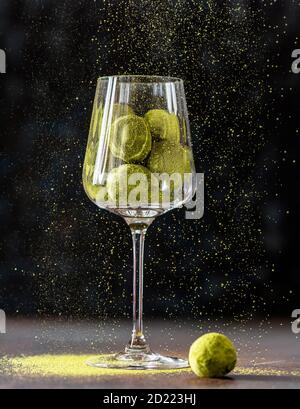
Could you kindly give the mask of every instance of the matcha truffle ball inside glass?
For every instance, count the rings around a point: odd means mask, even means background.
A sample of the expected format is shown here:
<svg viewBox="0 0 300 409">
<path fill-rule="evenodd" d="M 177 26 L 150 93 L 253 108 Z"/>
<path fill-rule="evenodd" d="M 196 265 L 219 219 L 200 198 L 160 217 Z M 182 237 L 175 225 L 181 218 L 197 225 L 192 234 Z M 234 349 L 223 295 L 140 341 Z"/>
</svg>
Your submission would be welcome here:
<svg viewBox="0 0 300 409">
<path fill-rule="evenodd" d="M 173 113 L 169 113 L 168 111 L 161 109 L 152 109 L 145 114 L 145 118 L 148 123 L 150 127 L 151 135 L 157 140 L 168 140 L 172 142 L 176 142 L 179 143 L 180 139 L 180 131 L 179 122 L 177 116 Z"/>
<path fill-rule="evenodd" d="M 101 126 L 103 113 L 103 108 L 101 104 L 98 107 L 97 103 L 93 110 L 93 113 L 91 123 L 91 136 L 96 139 L 98 135 L 96 133 L 97 131 L 98 133 Z"/>
<path fill-rule="evenodd" d="M 103 203 L 107 202 L 109 197 L 108 196 L 107 189 L 105 185 L 97 185 L 93 184 L 91 178 L 85 178 L 83 181 L 85 191 L 88 196 L 92 201 L 100 204 Z"/>
<path fill-rule="evenodd" d="M 189 148 L 184 146 L 167 141 L 162 141 L 158 142 L 154 142 L 152 151 L 148 160 L 148 167 L 152 173 L 167 173 L 169 174 L 178 173 L 182 174 L 191 172 L 190 158 L 191 152 Z"/>
<path fill-rule="evenodd" d="M 148 167 L 152 173 L 157 174 L 161 182 L 160 185 L 162 202 L 165 208 L 170 202 L 179 204 L 182 200 L 185 191 L 188 191 L 191 183 L 192 183 L 191 178 L 187 178 L 187 176 L 191 176 L 191 169 L 192 153 L 190 148 L 165 140 L 167 141 L 154 142 L 148 161 Z"/>
<path fill-rule="evenodd" d="M 196 375 L 200 377 L 222 377 L 224 376 L 234 369 L 237 360 L 237 356 L 235 348 L 229 338 L 222 334 L 216 333 L 208 333 L 199 338 L 191 345 L 189 353 L 189 361 L 191 368 Z"/>
<path fill-rule="evenodd" d="M 132 108 L 132 107 L 127 104 L 123 103 L 115 103 L 113 106 L 113 111 L 112 116 L 113 114 L 113 120 L 121 116 L 129 115 L 133 115 L 135 114 L 133 109 Z"/>
<path fill-rule="evenodd" d="M 145 167 L 141 165 L 125 164 L 113 169 L 112 169 L 108 175 L 107 182 L 107 189 L 109 198 L 117 205 L 130 205 L 134 206 L 143 204 L 146 205 L 151 201 L 151 172 Z"/>
<path fill-rule="evenodd" d="M 150 129 L 147 123 L 143 118 L 136 115 L 126 115 L 115 119 L 112 125 L 110 135 L 110 149 L 114 156 L 126 162 L 139 162 L 144 160 L 148 155 L 151 149 L 151 138 Z"/>
</svg>

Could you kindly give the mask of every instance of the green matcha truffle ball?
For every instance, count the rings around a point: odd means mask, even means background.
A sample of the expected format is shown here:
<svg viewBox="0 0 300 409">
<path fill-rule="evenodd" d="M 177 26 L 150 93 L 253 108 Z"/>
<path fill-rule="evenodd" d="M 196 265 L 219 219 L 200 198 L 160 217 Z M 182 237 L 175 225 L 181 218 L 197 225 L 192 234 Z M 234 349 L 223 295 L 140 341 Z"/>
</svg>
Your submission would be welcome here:
<svg viewBox="0 0 300 409">
<path fill-rule="evenodd" d="M 121 116 L 130 115 L 134 115 L 134 111 L 133 110 L 128 104 L 122 103 L 115 103 L 113 106 L 113 113 L 112 111 L 113 120 Z"/>
<path fill-rule="evenodd" d="M 94 138 L 98 137 L 98 135 L 100 131 L 102 121 L 103 113 L 103 108 L 101 103 L 98 107 L 97 103 L 94 107 L 92 115 L 91 126 L 90 128 L 91 136 Z"/>
<path fill-rule="evenodd" d="M 162 201 L 167 205 L 169 201 L 179 203 L 183 200 L 183 193 L 184 183 L 191 184 L 191 179 L 184 180 L 184 174 L 191 174 L 192 153 L 188 147 L 168 141 L 161 141 L 159 142 L 155 141 L 149 157 L 147 165 L 151 172 L 157 174 L 160 181 L 160 185 Z"/>
<path fill-rule="evenodd" d="M 114 156 L 126 162 L 141 162 L 147 157 L 151 149 L 152 141 L 149 127 L 147 123 L 143 118 L 136 115 L 127 115 L 116 118 L 112 125 L 110 133 L 110 149 Z"/>
<path fill-rule="evenodd" d="M 129 204 L 133 206 L 142 203 L 146 205 L 151 199 L 151 174 L 149 170 L 141 165 L 125 164 L 115 168 L 113 168 L 108 175 L 107 182 L 107 189 L 109 198 L 117 205 L 127 205 Z"/>
<path fill-rule="evenodd" d="M 88 196 L 93 202 L 101 204 L 102 203 L 106 203 L 108 200 L 108 196 L 106 186 L 102 185 L 95 185 L 89 180 L 84 181 L 84 188 Z"/>
<path fill-rule="evenodd" d="M 151 134 L 155 139 L 160 140 L 168 140 L 174 142 L 179 143 L 180 139 L 180 131 L 179 122 L 177 116 L 174 114 L 162 109 L 152 109 L 145 114 L 145 118 L 149 125 L 150 126 Z"/>
<path fill-rule="evenodd" d="M 200 377 L 220 377 L 224 376 L 234 369 L 236 364 L 237 356 L 235 348 L 229 338 L 222 334 L 216 333 L 208 333 L 199 338 L 191 345 L 189 353 L 189 361 L 191 368 L 196 375 Z"/>
<path fill-rule="evenodd" d="M 152 173 L 167 173 L 169 174 L 178 173 L 182 174 L 191 172 L 191 163 L 190 161 L 191 157 L 190 152 L 188 147 L 183 147 L 182 145 L 167 141 L 162 141 L 158 142 L 154 142 L 152 150 L 148 160 L 148 167 Z"/>
</svg>

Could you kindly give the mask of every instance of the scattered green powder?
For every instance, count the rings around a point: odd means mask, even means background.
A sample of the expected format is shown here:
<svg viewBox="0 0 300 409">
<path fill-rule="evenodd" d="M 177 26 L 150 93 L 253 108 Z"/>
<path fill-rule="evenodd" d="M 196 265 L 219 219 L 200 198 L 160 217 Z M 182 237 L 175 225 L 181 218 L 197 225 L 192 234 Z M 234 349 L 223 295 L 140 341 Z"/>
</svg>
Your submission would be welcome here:
<svg viewBox="0 0 300 409">
<path fill-rule="evenodd" d="M 76 355 L 72 354 L 60 355 L 52 355 L 41 355 L 21 357 L 9 358 L 0 361 L 0 372 L 8 372 L 11 374 L 19 375 L 69 377 L 92 377 L 103 376 L 126 375 L 151 375 L 161 373 L 167 373 L 190 372 L 189 368 L 181 369 L 173 369 L 133 370 L 119 369 L 97 368 L 86 365 L 87 360 L 92 360 L 96 358 L 101 358 L 101 362 L 105 362 L 106 357 L 108 362 L 111 355 Z"/>
<path fill-rule="evenodd" d="M 0 373 L 5 374 L 37 377 L 35 376 L 68 378 L 83 377 L 118 376 L 126 375 L 127 376 L 144 376 L 162 374 L 192 374 L 190 368 L 166 370 L 144 370 L 146 371 L 137 370 L 95 368 L 91 367 L 86 364 L 87 360 L 99 357 L 103 361 L 111 355 L 76 355 L 72 354 L 68 355 L 52 355 L 42 355 L 19 357 L 0 359 Z M 237 367 L 230 375 L 233 376 L 246 375 L 269 376 L 295 376 L 300 377 L 300 371 L 296 370 L 285 370 L 270 368 Z"/>
<path fill-rule="evenodd" d="M 241 375 L 247 375 L 268 376 L 294 376 L 299 377 L 300 375 L 300 371 L 296 370 L 285 370 L 270 368 L 266 368 L 262 369 L 246 367 L 245 368 L 237 367 L 232 373 L 232 374 Z"/>
</svg>

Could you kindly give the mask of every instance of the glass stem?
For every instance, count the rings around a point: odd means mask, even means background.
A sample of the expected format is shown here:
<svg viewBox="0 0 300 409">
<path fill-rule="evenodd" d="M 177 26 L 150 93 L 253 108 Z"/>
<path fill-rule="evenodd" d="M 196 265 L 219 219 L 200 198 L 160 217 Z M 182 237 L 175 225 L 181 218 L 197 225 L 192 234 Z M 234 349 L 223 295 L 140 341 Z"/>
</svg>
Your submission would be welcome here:
<svg viewBox="0 0 300 409">
<path fill-rule="evenodd" d="M 146 229 L 141 226 L 139 228 L 135 228 L 131 227 L 132 236 L 133 240 L 133 326 L 132 337 L 128 347 L 126 348 L 128 352 L 146 352 L 150 350 L 145 340 L 143 333 L 143 275 L 144 253 L 144 244 Z"/>
</svg>

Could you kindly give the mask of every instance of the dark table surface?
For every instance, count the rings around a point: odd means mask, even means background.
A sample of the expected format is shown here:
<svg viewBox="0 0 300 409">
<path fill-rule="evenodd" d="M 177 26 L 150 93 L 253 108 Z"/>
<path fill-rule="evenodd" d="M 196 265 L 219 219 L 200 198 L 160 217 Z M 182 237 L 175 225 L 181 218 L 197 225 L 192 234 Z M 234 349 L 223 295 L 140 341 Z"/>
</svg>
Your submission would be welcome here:
<svg viewBox="0 0 300 409">
<path fill-rule="evenodd" d="M 130 332 L 130 323 L 121 321 L 99 323 L 87 321 L 24 319 L 7 319 L 7 334 L 0 334 L 0 352 L 2 359 L 0 366 L 0 388 L 157 388 L 300 388 L 300 338 L 292 333 L 290 323 L 277 320 L 273 322 L 259 321 L 235 325 L 226 322 L 208 323 L 156 321 L 151 322 L 146 332 L 153 350 L 179 356 L 187 356 L 189 347 L 195 338 L 206 332 L 222 332 L 230 337 L 238 349 L 238 364 L 236 370 L 224 379 L 199 379 L 189 370 L 174 372 L 155 372 L 139 371 L 138 374 L 130 371 L 116 372 L 109 370 L 86 369 L 85 362 L 86 356 L 119 351 L 128 340 Z M 26 371 L 11 370 L 8 363 L 18 356 L 34 356 Z M 43 373 L 37 373 L 29 369 L 46 358 L 51 366 Z"/>
</svg>

